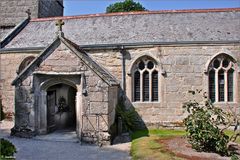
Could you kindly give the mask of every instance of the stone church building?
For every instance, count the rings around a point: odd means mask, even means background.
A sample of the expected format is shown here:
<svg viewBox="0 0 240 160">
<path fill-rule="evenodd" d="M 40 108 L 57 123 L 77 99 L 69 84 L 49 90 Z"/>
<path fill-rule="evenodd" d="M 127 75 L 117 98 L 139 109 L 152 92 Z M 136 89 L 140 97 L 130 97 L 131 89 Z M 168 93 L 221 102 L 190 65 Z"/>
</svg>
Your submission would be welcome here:
<svg viewBox="0 0 240 160">
<path fill-rule="evenodd" d="M 0 93 L 5 112 L 14 118 L 15 125 L 12 130 L 13 134 L 19 135 L 23 133 L 31 135 L 40 134 L 47 134 L 56 130 L 72 128 L 81 140 L 93 142 L 110 143 L 116 133 L 114 126 L 117 118 L 115 109 L 119 101 L 123 101 L 126 110 L 134 109 L 138 115 L 139 127 L 153 128 L 178 126 L 186 115 L 181 105 L 190 99 L 189 90 L 203 90 L 216 106 L 239 113 L 240 97 L 240 8 L 195 10 L 153 11 L 72 16 L 62 16 L 63 10 L 62 1 L 47 1 L 31 0 L 30 9 L 31 13 L 25 14 L 15 27 L 6 34 L 6 27 L 0 27 L 1 33 L 0 56 Z M 0 20 L 0 26 L 6 26 L 5 23 L 11 22 L 12 14 L 9 14 L 9 19 Z M 1 15 L 7 15 L 8 10 L 1 10 Z M 33 8 L 36 1 L 38 6 Z M 57 13 L 58 7 L 62 7 Z M 1 0 L 2 4 L 7 2 Z"/>
</svg>

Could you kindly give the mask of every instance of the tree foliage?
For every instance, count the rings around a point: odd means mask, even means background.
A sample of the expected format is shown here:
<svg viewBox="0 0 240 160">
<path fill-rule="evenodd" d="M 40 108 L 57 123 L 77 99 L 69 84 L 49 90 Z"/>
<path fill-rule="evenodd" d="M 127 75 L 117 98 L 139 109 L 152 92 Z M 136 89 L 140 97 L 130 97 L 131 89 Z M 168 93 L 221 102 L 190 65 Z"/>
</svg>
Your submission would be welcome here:
<svg viewBox="0 0 240 160">
<path fill-rule="evenodd" d="M 106 8 L 106 12 L 108 13 L 121 12 L 139 11 L 143 11 L 147 10 L 138 2 L 134 2 L 133 0 L 126 0 L 122 2 L 118 2 L 110 5 Z"/>
</svg>

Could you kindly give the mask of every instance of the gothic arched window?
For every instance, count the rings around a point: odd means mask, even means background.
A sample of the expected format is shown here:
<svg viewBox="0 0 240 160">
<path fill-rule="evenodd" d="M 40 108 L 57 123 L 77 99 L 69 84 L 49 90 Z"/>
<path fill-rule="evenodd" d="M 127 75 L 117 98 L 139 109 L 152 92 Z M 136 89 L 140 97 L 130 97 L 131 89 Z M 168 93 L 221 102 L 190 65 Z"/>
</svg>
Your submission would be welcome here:
<svg viewBox="0 0 240 160">
<path fill-rule="evenodd" d="M 133 101 L 138 102 L 149 102 L 158 101 L 159 97 L 158 92 L 159 89 L 158 88 L 159 82 L 157 65 L 153 60 L 146 58 L 142 58 L 142 59 L 138 61 L 135 65 L 133 69 Z"/>
<path fill-rule="evenodd" d="M 230 57 L 226 55 L 219 55 L 211 61 L 211 62 L 208 69 L 208 73 L 209 93 L 209 97 L 212 102 L 233 102 L 234 100 L 234 79 L 235 69 L 235 65 L 231 57 Z"/>
<path fill-rule="evenodd" d="M 30 56 L 26 58 L 21 62 L 21 63 L 17 71 L 18 74 L 22 72 L 35 58 L 34 56 Z"/>
</svg>

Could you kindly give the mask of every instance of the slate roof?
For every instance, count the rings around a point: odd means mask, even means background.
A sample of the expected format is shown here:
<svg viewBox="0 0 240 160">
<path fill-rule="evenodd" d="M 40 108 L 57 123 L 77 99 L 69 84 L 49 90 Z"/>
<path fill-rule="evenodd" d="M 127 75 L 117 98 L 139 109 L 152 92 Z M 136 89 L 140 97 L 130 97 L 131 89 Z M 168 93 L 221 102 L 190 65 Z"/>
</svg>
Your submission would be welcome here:
<svg viewBox="0 0 240 160">
<path fill-rule="evenodd" d="M 115 79 L 113 75 L 112 75 L 105 69 L 97 63 L 85 52 L 78 46 L 74 43 L 67 39 L 61 36 L 58 36 L 54 41 L 39 54 L 21 73 L 13 80 L 12 85 L 16 85 L 23 80 L 37 68 L 42 62 L 46 57 L 46 56 L 48 53 L 52 53 L 60 44 L 61 41 L 63 43 L 75 54 L 94 72 L 105 82 L 110 86 L 117 85 L 119 85 L 119 82 Z"/>
<path fill-rule="evenodd" d="M 55 33 L 57 29 L 55 25 L 56 19 L 63 19 L 65 23 L 63 30 L 65 37 L 79 45 L 113 44 L 126 43 L 153 42 L 170 42 L 219 41 L 240 41 L 240 8 L 234 8 L 232 9 L 222 9 L 200 10 L 165 11 L 145 12 L 138 12 L 107 14 L 102 14 L 68 17 L 49 18 L 37 19 L 32 19 L 22 31 L 5 46 L 5 48 L 45 47 L 50 44 L 54 39 Z"/>
</svg>

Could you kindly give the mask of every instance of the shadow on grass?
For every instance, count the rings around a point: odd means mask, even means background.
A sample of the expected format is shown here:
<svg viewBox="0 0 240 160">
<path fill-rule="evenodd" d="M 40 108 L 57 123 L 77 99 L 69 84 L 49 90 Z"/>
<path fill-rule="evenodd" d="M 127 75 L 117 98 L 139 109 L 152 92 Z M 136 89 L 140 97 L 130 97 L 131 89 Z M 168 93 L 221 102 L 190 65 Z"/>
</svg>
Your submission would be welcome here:
<svg viewBox="0 0 240 160">
<path fill-rule="evenodd" d="M 185 136 L 186 134 L 187 133 L 183 130 L 179 130 L 167 129 L 156 129 L 150 130 L 144 129 L 146 130 L 138 130 L 132 133 L 131 136 L 132 140 L 133 140 L 143 137 L 149 137 L 151 135 L 155 135 L 161 137 L 170 137 L 181 136 Z"/>
<path fill-rule="evenodd" d="M 149 137 L 149 130 L 138 130 L 134 132 L 131 134 L 131 139 L 133 140 L 143 137 Z"/>
</svg>

